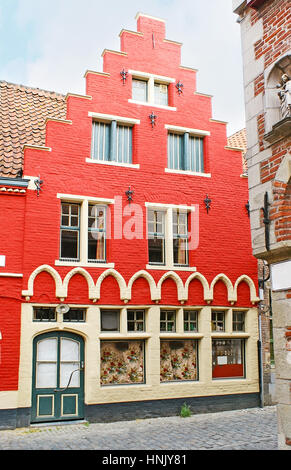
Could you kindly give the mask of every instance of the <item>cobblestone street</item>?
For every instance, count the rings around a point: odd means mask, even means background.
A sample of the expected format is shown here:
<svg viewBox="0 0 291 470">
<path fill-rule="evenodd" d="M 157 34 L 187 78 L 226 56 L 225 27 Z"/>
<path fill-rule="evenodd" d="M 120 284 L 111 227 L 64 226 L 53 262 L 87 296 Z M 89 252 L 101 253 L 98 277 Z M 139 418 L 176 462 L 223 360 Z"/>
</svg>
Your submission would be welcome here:
<svg viewBox="0 0 291 470">
<path fill-rule="evenodd" d="M 157 450 L 278 450 L 277 433 L 277 422 L 276 407 L 268 407 L 200 415 L 194 415 L 187 418 L 175 417 L 140 420 L 125 422 L 98 424 L 83 423 L 40 427 L 33 427 L 22 429 L 0 431 L 0 450 Z"/>
</svg>

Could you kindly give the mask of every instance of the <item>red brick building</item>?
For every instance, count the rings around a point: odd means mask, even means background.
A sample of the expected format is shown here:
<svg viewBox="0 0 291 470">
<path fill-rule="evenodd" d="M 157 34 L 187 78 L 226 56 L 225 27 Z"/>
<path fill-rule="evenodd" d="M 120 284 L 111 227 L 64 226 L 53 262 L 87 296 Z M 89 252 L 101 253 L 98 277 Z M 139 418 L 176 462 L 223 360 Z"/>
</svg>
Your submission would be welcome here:
<svg viewBox="0 0 291 470">
<path fill-rule="evenodd" d="M 212 118 L 211 97 L 196 90 L 196 70 L 181 65 L 181 43 L 166 39 L 164 20 L 138 14 L 136 31 L 121 30 L 121 51 L 104 50 L 102 72 L 86 71 L 86 95 L 62 95 L 1 82 L 1 162 L 0 195 L 2 213 L 0 266 L 1 332 L 0 405 L 1 426 L 12 427 L 38 422 L 86 419 L 97 421 L 177 414 L 185 401 L 197 412 L 259 406 L 257 289 L 257 262 L 252 253 L 249 220 L 246 205 L 248 198 L 247 180 L 243 176 L 241 153 L 227 145 L 226 124 Z"/>
<path fill-rule="evenodd" d="M 251 0 L 245 1 L 233 0 L 233 10 L 239 15 L 238 20 L 241 26 L 246 115 L 248 177 L 250 193 L 251 220 L 253 253 L 258 258 L 266 261 L 270 269 L 272 288 L 274 343 L 276 374 L 276 390 L 278 405 L 280 448 L 290 448 L 291 424 L 291 413 L 290 370 L 291 358 L 289 338 L 291 325 L 291 207 L 290 203 L 291 183 L 291 157 L 290 153 L 291 121 L 291 6 L 289 0 Z"/>
</svg>

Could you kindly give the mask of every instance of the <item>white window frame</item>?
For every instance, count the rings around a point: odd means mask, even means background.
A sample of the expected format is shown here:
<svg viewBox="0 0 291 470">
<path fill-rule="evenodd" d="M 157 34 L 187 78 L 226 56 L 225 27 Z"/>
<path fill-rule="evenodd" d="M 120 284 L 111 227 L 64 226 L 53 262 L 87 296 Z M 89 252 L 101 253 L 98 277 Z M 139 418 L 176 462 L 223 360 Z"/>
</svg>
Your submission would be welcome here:
<svg viewBox="0 0 291 470">
<path fill-rule="evenodd" d="M 175 83 L 175 79 L 169 77 L 161 76 L 139 71 L 129 70 L 129 72 L 132 76 L 133 79 L 147 81 L 147 101 L 138 101 L 133 99 L 129 99 L 128 102 L 130 103 L 148 106 L 175 111 L 178 109 L 172 106 L 166 105 L 157 104 L 155 101 L 155 83 L 163 84 L 168 86 L 172 83 Z"/>
<path fill-rule="evenodd" d="M 117 124 L 132 126 L 138 125 L 140 124 L 140 120 L 129 117 L 93 112 L 88 112 L 88 117 L 92 117 L 92 120 L 103 122 L 109 124 L 113 121 L 117 121 Z M 86 163 L 99 164 L 122 167 L 139 169 L 141 165 L 137 164 L 119 162 L 115 161 L 109 161 L 93 159 L 92 156 L 86 158 Z"/>
<path fill-rule="evenodd" d="M 87 197 L 78 195 L 62 194 L 57 194 L 57 198 L 61 200 L 61 202 L 76 203 L 80 204 L 80 230 L 79 253 L 79 261 L 63 260 L 59 259 L 55 261 L 55 266 L 70 266 L 79 267 L 77 266 L 87 267 L 114 268 L 115 264 L 113 263 L 92 262 L 88 262 L 88 212 L 89 204 L 95 204 L 100 205 L 104 207 L 115 203 L 114 199 L 99 198 L 93 197 Z"/>
<path fill-rule="evenodd" d="M 188 213 L 195 211 L 194 207 L 179 205 L 154 203 L 146 202 L 145 206 L 147 209 L 163 211 L 165 212 L 165 264 L 161 265 L 153 264 L 147 264 L 145 269 L 151 270 L 178 271 L 196 271 L 196 267 L 186 266 L 181 266 L 174 265 L 173 242 L 173 210 L 184 210 Z M 189 252 L 188 254 L 188 261 L 189 259 Z"/>
</svg>

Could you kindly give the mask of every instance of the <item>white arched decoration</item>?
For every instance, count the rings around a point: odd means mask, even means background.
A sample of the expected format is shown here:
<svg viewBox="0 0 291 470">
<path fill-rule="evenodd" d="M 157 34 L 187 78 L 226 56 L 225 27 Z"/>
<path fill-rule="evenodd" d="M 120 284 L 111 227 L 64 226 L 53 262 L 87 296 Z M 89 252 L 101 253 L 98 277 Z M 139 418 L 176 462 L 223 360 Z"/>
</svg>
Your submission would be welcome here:
<svg viewBox="0 0 291 470">
<path fill-rule="evenodd" d="M 226 285 L 228 294 L 228 301 L 230 302 L 234 302 L 235 300 L 233 285 L 229 278 L 224 274 L 222 272 L 215 277 L 211 283 L 210 288 L 210 293 L 211 299 L 212 301 L 214 297 L 213 293 L 215 284 L 220 280 Z"/>
<path fill-rule="evenodd" d="M 169 271 L 162 276 L 157 285 L 157 289 L 158 299 L 159 301 L 161 298 L 161 291 L 162 285 L 165 280 L 169 278 L 174 280 L 176 284 L 177 288 L 177 292 L 178 300 L 181 301 L 186 301 L 187 299 L 187 293 L 182 280 L 181 279 L 178 274 L 173 271 Z"/>
<path fill-rule="evenodd" d="M 200 273 L 199 272 L 195 272 L 190 275 L 186 281 L 185 285 L 185 289 L 187 298 L 188 300 L 189 294 L 189 286 L 192 280 L 196 279 L 200 281 L 203 287 L 204 293 L 204 300 L 207 301 L 213 300 L 213 298 L 211 295 L 211 294 L 208 282 L 204 276 Z"/>
<path fill-rule="evenodd" d="M 236 281 L 234 287 L 234 301 L 237 301 L 237 290 L 239 283 L 244 281 L 245 282 L 247 283 L 250 289 L 250 301 L 254 303 L 260 301 L 260 300 L 257 296 L 257 291 L 255 285 L 253 281 L 250 277 L 246 275 L 241 275 Z"/>
<path fill-rule="evenodd" d="M 46 272 L 52 276 L 55 282 L 55 288 L 56 286 L 55 294 L 56 292 L 56 297 L 60 297 L 58 298 L 64 297 L 62 288 L 63 282 L 62 284 L 62 279 L 58 272 L 55 269 L 48 265 L 42 265 L 35 269 L 31 275 L 30 276 L 28 282 L 28 289 L 23 291 L 22 292 L 22 296 L 29 297 L 33 296 L 34 290 L 34 283 L 35 279 L 40 273 L 45 272 Z"/>
<path fill-rule="evenodd" d="M 141 270 L 134 274 L 129 281 L 128 284 L 127 291 L 128 289 L 128 300 L 131 300 L 132 294 L 132 288 L 133 284 L 138 278 L 142 277 L 146 279 L 149 285 L 151 294 L 151 300 L 153 301 L 158 300 L 160 299 L 159 294 L 154 278 L 147 271 L 143 270 Z"/>
<path fill-rule="evenodd" d="M 90 274 L 84 269 L 80 267 L 76 267 L 68 273 L 67 274 L 64 279 L 63 283 L 63 287 L 64 297 L 67 297 L 68 293 L 68 288 L 69 282 L 74 275 L 79 274 L 83 276 L 86 279 L 88 286 L 89 299 L 95 299 L 97 294 L 97 290 L 93 280 Z"/>
<path fill-rule="evenodd" d="M 97 281 L 96 286 L 96 299 L 100 299 L 101 285 L 105 278 L 109 276 L 110 276 L 114 277 L 117 281 L 120 289 L 120 299 L 123 300 L 128 300 L 128 296 L 127 287 L 126 283 L 123 277 L 119 272 L 114 269 L 108 269 L 100 275 Z"/>
</svg>

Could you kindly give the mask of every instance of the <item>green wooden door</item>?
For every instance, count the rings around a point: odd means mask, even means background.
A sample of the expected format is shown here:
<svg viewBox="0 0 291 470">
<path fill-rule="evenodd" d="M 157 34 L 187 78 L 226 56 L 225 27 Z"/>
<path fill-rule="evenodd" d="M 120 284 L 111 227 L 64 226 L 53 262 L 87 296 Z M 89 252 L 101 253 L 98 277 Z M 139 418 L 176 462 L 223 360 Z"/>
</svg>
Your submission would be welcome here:
<svg viewBox="0 0 291 470">
<path fill-rule="evenodd" d="M 33 372 L 32 395 L 32 410 L 31 423 L 72 420 L 84 418 L 84 343 L 82 338 L 78 335 L 64 332 L 51 332 L 39 336 L 34 339 L 33 348 Z"/>
</svg>

